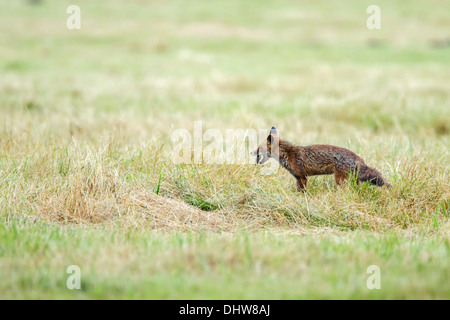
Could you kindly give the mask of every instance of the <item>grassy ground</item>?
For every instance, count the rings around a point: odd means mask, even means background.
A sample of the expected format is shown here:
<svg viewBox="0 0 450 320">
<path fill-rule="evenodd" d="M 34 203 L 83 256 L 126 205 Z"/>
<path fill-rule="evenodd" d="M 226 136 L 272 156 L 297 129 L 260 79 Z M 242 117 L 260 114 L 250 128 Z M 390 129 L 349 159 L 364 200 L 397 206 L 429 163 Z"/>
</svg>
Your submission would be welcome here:
<svg viewBox="0 0 450 320">
<path fill-rule="evenodd" d="M 267 298 L 450 298 L 449 167 L 450 123 L 448 2 L 410 1 L 380 1 L 382 30 L 366 29 L 367 7 L 373 3 L 357 1 L 336 2 L 242 1 L 153 1 L 149 4 L 137 1 L 81 2 L 82 30 L 66 29 L 66 8 L 72 2 L 43 0 L 38 6 L 19 1 L 0 3 L 0 131 L 0 298 Z M 350 148 L 383 173 L 393 187 L 389 189 L 349 183 L 337 189 L 331 176 L 311 178 L 306 194 L 294 192 L 294 181 L 285 170 L 265 177 L 259 167 L 249 165 L 173 164 L 171 135 L 178 129 L 194 130 L 194 121 L 202 121 L 203 131 L 216 128 L 225 135 L 226 129 L 265 129 L 275 125 L 285 139 L 298 144 L 328 143 Z M 82 277 L 82 290 L 67 290 L 67 266 L 79 265 Z M 366 285 L 369 265 L 381 267 L 381 290 L 369 290 Z"/>
</svg>

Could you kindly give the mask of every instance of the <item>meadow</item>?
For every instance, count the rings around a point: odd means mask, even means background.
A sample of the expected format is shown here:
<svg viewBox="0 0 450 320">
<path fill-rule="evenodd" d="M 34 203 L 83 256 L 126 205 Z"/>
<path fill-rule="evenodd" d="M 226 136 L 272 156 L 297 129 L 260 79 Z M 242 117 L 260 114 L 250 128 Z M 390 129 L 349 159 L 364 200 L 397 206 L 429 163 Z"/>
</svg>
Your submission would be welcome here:
<svg viewBox="0 0 450 320">
<path fill-rule="evenodd" d="M 450 3 L 446 1 L 376 1 L 381 10 L 381 30 L 368 30 L 366 9 L 372 3 L 364 1 L 218 1 L 76 1 L 81 9 L 81 30 L 69 30 L 66 25 L 68 1 L 45 0 L 33 5 L 26 1 L 0 2 L 0 229 L 0 299 L 450 299 L 450 153 Z M 300 145 L 333 144 L 351 149 L 382 173 L 392 185 L 390 189 L 349 182 L 337 188 L 331 175 L 311 178 L 305 193 L 296 192 L 293 178 L 281 168 L 274 175 L 262 175 L 263 167 L 246 164 L 174 164 L 172 135 L 178 128 L 194 132 L 194 121 L 202 121 L 203 130 L 261 130 L 277 126 L 283 138 Z M 81 290 L 69 290 L 66 285 L 69 265 L 78 265 L 81 271 Z M 367 288 L 367 267 L 380 266 L 381 289 Z"/>
</svg>

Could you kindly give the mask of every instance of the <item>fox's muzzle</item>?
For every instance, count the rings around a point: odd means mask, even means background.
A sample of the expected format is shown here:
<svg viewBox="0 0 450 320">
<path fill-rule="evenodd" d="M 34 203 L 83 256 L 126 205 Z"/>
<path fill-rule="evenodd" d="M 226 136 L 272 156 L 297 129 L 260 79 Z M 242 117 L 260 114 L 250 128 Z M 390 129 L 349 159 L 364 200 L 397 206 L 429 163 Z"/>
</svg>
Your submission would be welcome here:
<svg viewBox="0 0 450 320">
<path fill-rule="evenodd" d="M 256 160 L 255 164 L 264 164 L 270 157 L 270 153 L 268 152 L 266 152 L 266 154 L 257 151 L 255 152 L 251 152 L 251 155 L 256 156 Z"/>
</svg>

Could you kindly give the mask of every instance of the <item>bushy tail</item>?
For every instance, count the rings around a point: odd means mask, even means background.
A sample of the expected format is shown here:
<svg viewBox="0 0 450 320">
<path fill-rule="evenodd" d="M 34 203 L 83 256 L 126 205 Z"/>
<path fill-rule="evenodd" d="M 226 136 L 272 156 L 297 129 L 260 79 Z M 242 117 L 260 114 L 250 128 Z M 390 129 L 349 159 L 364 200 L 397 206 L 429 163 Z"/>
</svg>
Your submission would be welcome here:
<svg viewBox="0 0 450 320">
<path fill-rule="evenodd" d="M 362 182 L 366 181 L 370 182 L 370 183 L 381 187 L 382 186 L 390 187 L 391 186 L 384 178 L 379 171 L 364 164 L 358 167 L 358 180 Z"/>
</svg>

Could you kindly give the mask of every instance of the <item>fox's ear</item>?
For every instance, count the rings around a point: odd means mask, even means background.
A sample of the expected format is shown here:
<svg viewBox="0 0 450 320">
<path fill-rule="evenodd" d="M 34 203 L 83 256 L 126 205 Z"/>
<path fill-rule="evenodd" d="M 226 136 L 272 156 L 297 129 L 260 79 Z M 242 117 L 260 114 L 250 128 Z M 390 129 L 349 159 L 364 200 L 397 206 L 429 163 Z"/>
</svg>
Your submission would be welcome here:
<svg viewBox="0 0 450 320">
<path fill-rule="evenodd" d="M 270 145 L 274 144 L 274 136 L 273 138 L 272 134 L 270 134 L 267 139 L 267 143 Z"/>
<path fill-rule="evenodd" d="M 270 134 L 278 134 L 277 129 L 274 127 L 272 127 L 270 131 Z"/>
</svg>

